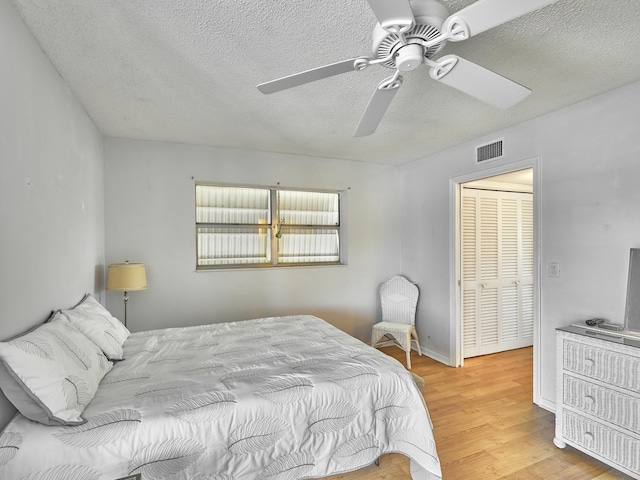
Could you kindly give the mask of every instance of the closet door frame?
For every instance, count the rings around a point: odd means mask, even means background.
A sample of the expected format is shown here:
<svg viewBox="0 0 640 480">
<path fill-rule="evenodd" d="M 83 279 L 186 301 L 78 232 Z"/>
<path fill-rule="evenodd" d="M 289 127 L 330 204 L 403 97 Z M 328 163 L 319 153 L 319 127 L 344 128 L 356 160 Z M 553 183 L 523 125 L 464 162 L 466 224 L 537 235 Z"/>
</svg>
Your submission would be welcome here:
<svg viewBox="0 0 640 480">
<path fill-rule="evenodd" d="M 449 206 L 450 220 L 450 290 L 450 353 L 449 365 L 456 367 L 460 367 L 464 365 L 462 342 L 463 329 L 462 324 L 461 264 L 460 260 L 461 250 L 461 234 L 460 230 L 461 208 L 461 184 L 489 177 L 525 169 L 533 168 L 533 232 L 534 240 L 533 321 L 533 383 L 533 402 L 545 408 L 550 407 L 542 404 L 541 389 L 541 378 L 540 351 L 541 347 L 540 310 L 540 221 L 539 217 L 540 213 L 540 157 L 536 156 L 525 160 L 497 165 L 478 165 L 473 172 L 463 175 L 450 178 L 449 182 L 450 202 Z"/>
</svg>

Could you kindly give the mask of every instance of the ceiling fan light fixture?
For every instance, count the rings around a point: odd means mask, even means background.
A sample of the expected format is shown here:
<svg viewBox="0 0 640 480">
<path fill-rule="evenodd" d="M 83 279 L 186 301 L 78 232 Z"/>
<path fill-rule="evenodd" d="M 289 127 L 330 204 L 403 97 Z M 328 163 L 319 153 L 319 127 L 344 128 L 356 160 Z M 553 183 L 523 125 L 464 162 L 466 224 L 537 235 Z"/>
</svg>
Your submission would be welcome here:
<svg viewBox="0 0 640 480">
<path fill-rule="evenodd" d="M 395 61 L 397 69 L 403 72 L 411 71 L 413 70 L 423 63 L 424 55 L 422 46 L 418 44 L 409 44 L 399 48 Z"/>
</svg>

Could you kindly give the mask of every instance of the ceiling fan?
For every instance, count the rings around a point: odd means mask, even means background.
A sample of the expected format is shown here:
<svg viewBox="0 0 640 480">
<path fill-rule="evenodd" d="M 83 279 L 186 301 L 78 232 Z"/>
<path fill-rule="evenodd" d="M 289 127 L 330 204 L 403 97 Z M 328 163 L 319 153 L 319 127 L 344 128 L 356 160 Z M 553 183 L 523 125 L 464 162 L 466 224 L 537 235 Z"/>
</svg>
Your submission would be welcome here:
<svg viewBox="0 0 640 480">
<path fill-rule="evenodd" d="M 448 41 L 462 41 L 496 26 L 553 3 L 559 0 L 479 0 L 450 16 L 446 8 L 435 0 L 367 0 L 378 21 L 373 32 L 372 57 L 357 57 L 305 71 L 260 84 L 256 87 L 263 93 L 269 94 L 351 71 L 361 71 L 371 65 L 380 65 L 396 71 L 379 83 L 362 117 L 354 135 L 358 137 L 372 134 L 376 129 L 404 79 L 402 73 L 411 71 L 423 64 L 428 65 L 431 78 L 465 93 L 500 109 L 507 109 L 526 98 L 531 90 L 494 72 L 455 55 L 447 55 L 433 59 Z"/>
</svg>

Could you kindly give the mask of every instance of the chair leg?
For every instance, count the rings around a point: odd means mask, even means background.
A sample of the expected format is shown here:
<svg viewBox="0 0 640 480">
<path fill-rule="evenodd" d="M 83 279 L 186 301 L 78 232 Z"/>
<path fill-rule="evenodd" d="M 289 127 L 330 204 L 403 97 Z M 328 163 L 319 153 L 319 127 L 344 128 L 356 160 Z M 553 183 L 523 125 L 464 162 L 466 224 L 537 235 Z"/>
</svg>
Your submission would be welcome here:
<svg viewBox="0 0 640 480">
<path fill-rule="evenodd" d="M 406 354 L 407 366 L 408 370 L 411 370 L 411 362 L 410 358 L 411 348 L 411 333 L 407 331 L 406 340 Z"/>
<path fill-rule="evenodd" d="M 418 335 L 417 337 L 417 332 L 413 332 L 412 334 L 414 337 L 416 343 L 419 356 L 422 356 L 421 349 L 419 342 Z"/>
</svg>

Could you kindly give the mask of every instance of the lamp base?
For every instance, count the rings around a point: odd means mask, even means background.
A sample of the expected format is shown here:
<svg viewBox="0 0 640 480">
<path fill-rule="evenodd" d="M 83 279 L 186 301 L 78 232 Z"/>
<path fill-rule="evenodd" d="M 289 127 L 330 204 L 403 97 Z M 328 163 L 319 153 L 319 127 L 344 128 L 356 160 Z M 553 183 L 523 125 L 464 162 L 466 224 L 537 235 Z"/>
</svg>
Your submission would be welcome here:
<svg viewBox="0 0 640 480">
<path fill-rule="evenodd" d="M 129 298 L 128 296 L 128 292 L 125 291 L 124 294 L 123 298 L 124 306 L 124 326 L 127 327 L 127 306 Z"/>
</svg>

